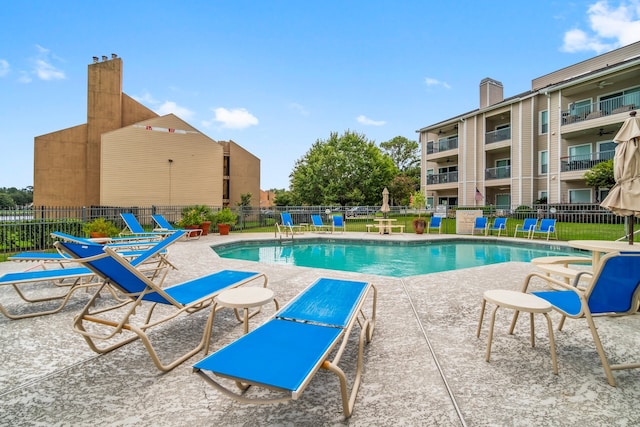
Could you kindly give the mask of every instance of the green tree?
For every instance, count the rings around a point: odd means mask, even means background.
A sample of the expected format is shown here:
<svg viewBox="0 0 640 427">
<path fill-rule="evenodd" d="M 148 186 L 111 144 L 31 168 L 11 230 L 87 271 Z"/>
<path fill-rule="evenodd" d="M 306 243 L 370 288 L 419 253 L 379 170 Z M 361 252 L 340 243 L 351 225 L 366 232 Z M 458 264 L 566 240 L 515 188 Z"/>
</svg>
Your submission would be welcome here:
<svg viewBox="0 0 640 427">
<path fill-rule="evenodd" d="M 397 182 L 390 184 L 389 190 L 392 198 L 398 204 L 407 205 L 410 193 L 420 188 L 420 158 L 419 145 L 416 141 L 410 140 L 402 136 L 397 136 L 392 139 L 380 144 L 381 149 L 392 158 L 400 173 L 396 178 Z M 391 190 L 392 186 L 396 191 Z M 412 188 L 408 188 L 409 183 Z"/>
<path fill-rule="evenodd" d="M 292 206 L 293 204 L 293 198 L 291 192 L 283 189 L 279 189 L 281 190 L 274 190 L 275 195 L 274 204 L 277 206 Z"/>
<path fill-rule="evenodd" d="M 420 160 L 419 151 L 419 144 L 415 141 L 410 140 L 402 136 L 397 136 L 390 140 L 380 143 L 380 146 L 383 151 L 391 157 L 399 171 L 406 172 L 417 167 L 419 171 Z"/>
<path fill-rule="evenodd" d="M 0 208 L 10 208 L 15 207 L 16 204 L 11 196 L 8 194 L 4 192 L 0 192 Z"/>
<path fill-rule="evenodd" d="M 30 186 L 23 189 L 18 189 L 14 187 L 4 188 L 0 188 L 0 193 L 6 194 L 11 197 L 15 205 L 24 206 L 32 203 L 33 199 L 33 187 Z"/>
<path fill-rule="evenodd" d="M 241 197 L 241 201 L 237 203 L 237 206 L 242 207 L 246 207 L 250 206 L 252 195 L 251 193 L 247 193 L 245 194 L 241 194 L 240 199 Z"/>
<path fill-rule="evenodd" d="M 613 165 L 613 160 L 607 160 L 597 164 L 584 174 L 585 184 L 594 188 L 596 192 L 600 188 L 612 188 L 615 184 Z"/>
<path fill-rule="evenodd" d="M 388 187 L 392 204 L 406 206 L 409 204 L 410 195 L 419 188 L 414 178 L 401 173 L 393 178 Z"/>
<path fill-rule="evenodd" d="M 290 176 L 292 200 L 295 204 L 306 205 L 381 205 L 382 191 L 399 172 L 391 157 L 385 154 L 371 141 L 366 139 L 364 135 L 349 131 L 341 135 L 333 131 L 328 140 L 317 140 L 303 157 L 297 161 Z"/>
</svg>

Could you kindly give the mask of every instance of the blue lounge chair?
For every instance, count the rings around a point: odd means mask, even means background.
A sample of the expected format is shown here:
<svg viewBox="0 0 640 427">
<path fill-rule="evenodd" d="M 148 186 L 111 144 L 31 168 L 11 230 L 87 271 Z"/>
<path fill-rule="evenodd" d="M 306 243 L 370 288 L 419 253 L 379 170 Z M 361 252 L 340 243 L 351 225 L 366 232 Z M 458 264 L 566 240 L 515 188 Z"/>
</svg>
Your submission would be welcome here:
<svg viewBox="0 0 640 427">
<path fill-rule="evenodd" d="M 12 313 L 0 303 L 0 313 L 11 319 L 18 319 L 45 315 L 57 313 L 63 309 L 76 290 L 100 285 L 101 281 L 95 281 L 95 275 L 93 271 L 85 267 L 66 268 L 39 270 L 31 270 L 22 272 L 8 273 L 0 276 L 0 286 L 5 285 L 12 286 L 20 298 L 29 304 L 35 304 L 35 308 L 26 313 Z M 180 238 L 182 233 L 177 233 L 166 238 L 142 253 L 131 262 L 132 266 L 144 269 L 145 273 L 162 281 L 166 275 L 166 264 L 163 259 L 157 259 L 158 254 Z M 43 283 L 38 289 L 39 292 L 45 285 L 52 289 L 61 289 L 65 292 L 49 296 L 36 298 L 28 296 L 23 289 L 25 285 L 32 285 L 37 283 Z M 50 308 L 49 301 L 61 301 L 56 307 Z M 102 246 L 92 243 L 88 244 L 102 250 Z M 111 291 L 110 286 L 106 289 Z"/>
<path fill-rule="evenodd" d="M 110 238 L 105 244 L 115 249 L 120 250 L 148 248 L 158 243 L 158 242 L 162 236 L 158 235 L 152 235 L 154 236 L 142 237 L 126 237 Z M 78 243 L 93 244 L 98 243 L 88 238 L 71 235 L 67 233 L 57 231 L 51 233 L 51 237 L 55 239 L 60 240 Z"/>
<path fill-rule="evenodd" d="M 600 315 L 617 317 L 623 315 L 637 314 L 638 310 L 640 294 L 640 253 L 622 252 L 606 254 L 593 272 L 584 271 L 578 272 L 571 285 L 564 282 L 537 272 L 529 274 L 524 283 L 522 291 L 527 292 L 531 280 L 536 277 L 548 282 L 554 290 L 537 291 L 531 293 L 551 303 L 552 307 L 563 316 L 558 329 L 562 329 L 565 318 L 585 318 L 593 336 L 594 342 L 608 381 L 611 386 L 615 386 L 615 380 L 612 374 L 612 370 L 618 370 L 640 368 L 640 363 L 610 364 L 607 357 L 595 324 L 594 318 Z M 516 311 L 513 319 L 510 332 L 514 329 L 518 315 Z M 582 277 L 590 279 L 588 283 L 580 282 Z"/>
<path fill-rule="evenodd" d="M 162 242 L 161 236 L 155 235 L 151 237 L 128 237 L 112 238 L 104 245 L 110 247 L 120 255 L 126 258 L 134 258 L 153 246 L 155 246 Z M 52 232 L 51 236 L 55 239 L 63 241 L 92 245 L 96 243 L 90 239 L 75 236 L 60 232 Z M 172 268 L 177 269 L 166 257 L 166 249 L 162 249 L 156 252 L 158 259 Z M 184 236 L 184 232 L 180 234 L 176 239 L 176 242 L 180 237 Z M 69 256 L 63 253 L 62 256 Z"/>
<path fill-rule="evenodd" d="M 495 219 L 493 225 L 488 228 L 487 231 L 490 235 L 494 231 L 498 231 L 498 237 L 500 237 L 501 233 L 505 232 L 504 233 L 506 236 L 506 226 L 507 218 L 505 217 L 500 217 Z"/>
<path fill-rule="evenodd" d="M 538 234 L 546 235 L 546 239 L 549 240 L 550 236 L 554 236 L 556 240 L 558 239 L 557 235 L 556 226 L 556 219 L 542 219 L 540 223 L 539 227 L 534 228 L 530 235 L 530 239 L 531 238 Z"/>
<path fill-rule="evenodd" d="M 215 307 L 214 298 L 223 290 L 237 287 L 259 279 L 263 279 L 263 287 L 267 286 L 267 277 L 261 273 L 225 270 L 165 288 L 154 282 L 108 247 L 67 242 L 55 242 L 59 247 L 104 280 L 104 284 L 98 289 L 79 315 L 74 318 L 73 329 L 81 334 L 92 350 L 101 354 L 109 352 L 137 339 L 141 340 L 157 368 L 162 371 L 169 371 L 201 350 L 208 348 L 215 312 L 222 306 Z M 204 309 L 210 310 L 200 342 L 184 354 L 167 363 L 162 362 L 148 335 L 148 331 L 181 315 L 190 315 Z M 106 307 L 98 302 L 100 291 L 107 284 L 121 292 L 127 299 L 123 301 L 114 301 Z M 154 310 L 158 304 L 166 307 L 157 314 Z M 98 341 L 107 342 L 102 346 L 98 346 Z"/>
<path fill-rule="evenodd" d="M 120 215 L 125 223 L 125 227 L 120 233 L 121 236 L 153 237 L 164 236 L 168 234 L 168 231 L 156 232 L 151 232 L 145 231 L 141 224 L 138 221 L 134 214 L 130 213 L 121 213 Z"/>
<path fill-rule="evenodd" d="M 289 212 L 282 212 L 281 215 L 281 226 L 283 226 L 284 227 L 286 231 L 290 231 L 293 234 L 297 232 L 298 233 L 302 233 L 304 229 L 303 225 L 298 225 L 294 224 L 290 214 Z"/>
<path fill-rule="evenodd" d="M 427 233 L 429 233 L 431 229 L 436 229 L 438 230 L 438 234 L 441 234 L 442 230 L 442 217 L 440 217 L 432 216 L 428 225 L 427 229 Z"/>
<path fill-rule="evenodd" d="M 346 230 L 344 220 L 342 216 L 343 215 L 335 215 L 331 218 L 333 218 L 332 231 L 332 233 L 341 228 L 343 232 Z"/>
<path fill-rule="evenodd" d="M 162 214 L 153 214 L 151 216 L 157 226 L 153 231 L 156 232 L 173 232 L 178 230 L 171 225 Z M 203 229 L 189 229 L 186 235 L 187 239 L 199 239 L 203 233 Z"/>
<path fill-rule="evenodd" d="M 537 219 L 535 218 L 526 218 L 523 224 L 521 225 L 516 225 L 515 231 L 514 233 L 514 237 L 517 237 L 518 233 L 523 233 L 523 235 L 526 233 L 527 238 L 531 238 L 534 229 L 536 228 L 537 224 Z"/>
<path fill-rule="evenodd" d="M 488 226 L 488 222 L 486 217 L 476 217 L 474 223 L 472 230 L 472 235 L 478 233 L 486 235 L 487 233 Z"/>
<path fill-rule="evenodd" d="M 329 231 L 331 228 L 331 226 L 324 224 L 322 220 L 320 215 L 314 214 L 312 215 L 311 216 L 312 222 L 311 226 L 313 231 Z"/>
<path fill-rule="evenodd" d="M 321 278 L 301 293 L 282 309 L 270 320 L 243 337 L 217 351 L 194 365 L 194 371 L 215 388 L 229 396 L 246 403 L 267 403 L 280 402 L 299 398 L 318 370 L 322 368 L 335 373 L 339 379 L 344 415 L 349 417 L 352 412 L 362 375 L 364 345 L 371 340 L 375 325 L 376 305 L 376 289 L 370 283 Z M 353 328 L 356 324 L 360 326 L 356 371 L 349 393 L 346 375 L 338 365 L 347 345 Z M 273 389 L 276 395 L 270 398 L 252 399 L 244 392 L 251 385 Z M 232 380 L 242 391 L 237 393 L 231 390 L 222 382 L 208 373 Z M 367 318 L 364 313 L 364 303 L 372 299 L 371 317 Z"/>
</svg>

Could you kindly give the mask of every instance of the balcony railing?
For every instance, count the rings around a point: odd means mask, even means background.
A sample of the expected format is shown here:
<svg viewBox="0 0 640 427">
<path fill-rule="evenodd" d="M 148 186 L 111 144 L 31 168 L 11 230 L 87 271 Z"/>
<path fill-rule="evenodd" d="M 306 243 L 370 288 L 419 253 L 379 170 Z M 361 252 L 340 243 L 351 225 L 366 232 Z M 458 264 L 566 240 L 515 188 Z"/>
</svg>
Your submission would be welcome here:
<svg viewBox="0 0 640 427">
<path fill-rule="evenodd" d="M 501 129 L 485 133 L 485 144 L 489 144 L 502 141 L 507 140 L 511 138 L 511 131 L 510 127 Z"/>
<path fill-rule="evenodd" d="M 490 180 L 495 179 L 510 178 L 511 176 L 510 170 L 510 166 L 503 166 L 501 167 L 489 168 L 485 170 L 485 179 Z"/>
<path fill-rule="evenodd" d="M 427 154 L 431 154 L 458 148 L 458 136 L 453 136 L 455 137 L 442 138 L 435 142 L 427 142 Z"/>
<path fill-rule="evenodd" d="M 440 184 L 454 182 L 458 182 L 458 171 L 437 174 L 427 175 L 427 185 L 436 184 Z"/>
<path fill-rule="evenodd" d="M 615 153 L 614 149 L 609 151 L 595 152 L 590 154 L 561 157 L 561 172 L 590 169 L 597 164 L 607 160 L 613 159 Z"/>
<path fill-rule="evenodd" d="M 570 109 L 562 111 L 562 125 L 565 125 L 580 122 L 610 115 L 622 113 L 630 111 L 640 105 L 640 92 L 635 92 L 604 100 L 593 103 L 581 105 L 570 105 Z"/>
</svg>

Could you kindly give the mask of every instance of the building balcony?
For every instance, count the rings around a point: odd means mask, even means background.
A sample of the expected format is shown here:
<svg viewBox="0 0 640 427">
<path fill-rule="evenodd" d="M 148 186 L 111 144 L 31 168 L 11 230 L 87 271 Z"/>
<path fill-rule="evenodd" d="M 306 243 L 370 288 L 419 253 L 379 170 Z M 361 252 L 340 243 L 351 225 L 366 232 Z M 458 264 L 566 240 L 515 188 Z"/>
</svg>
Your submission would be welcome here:
<svg viewBox="0 0 640 427">
<path fill-rule="evenodd" d="M 436 142 L 431 141 L 427 143 L 427 155 L 432 154 L 439 153 L 445 151 L 456 149 L 458 148 L 458 136 L 452 136 L 454 137 L 441 138 Z"/>
<path fill-rule="evenodd" d="M 490 144 L 503 141 L 510 140 L 511 138 L 511 128 L 509 127 L 508 127 L 485 133 L 485 144 Z"/>
<path fill-rule="evenodd" d="M 635 92 L 592 103 L 578 105 L 574 103 L 570 104 L 568 109 L 561 112 L 562 119 L 561 124 L 563 126 L 572 124 L 596 119 L 612 115 L 616 115 L 622 113 L 626 113 L 640 106 L 640 92 Z M 627 117 L 621 116 L 622 121 Z"/>
<path fill-rule="evenodd" d="M 503 167 L 487 168 L 485 171 L 485 179 L 488 180 L 502 179 L 511 177 L 511 173 L 510 166 L 501 166 Z"/>
<path fill-rule="evenodd" d="M 455 172 L 451 172 L 436 174 L 432 174 L 427 176 L 427 182 L 426 180 L 427 185 L 445 184 L 450 183 L 458 183 L 458 171 L 453 171 Z"/>
<path fill-rule="evenodd" d="M 616 151 L 612 150 L 610 151 L 596 152 L 584 155 L 566 156 L 561 158 L 561 172 L 569 172 L 579 170 L 589 170 L 597 164 L 607 160 L 613 159 L 615 152 Z"/>
</svg>

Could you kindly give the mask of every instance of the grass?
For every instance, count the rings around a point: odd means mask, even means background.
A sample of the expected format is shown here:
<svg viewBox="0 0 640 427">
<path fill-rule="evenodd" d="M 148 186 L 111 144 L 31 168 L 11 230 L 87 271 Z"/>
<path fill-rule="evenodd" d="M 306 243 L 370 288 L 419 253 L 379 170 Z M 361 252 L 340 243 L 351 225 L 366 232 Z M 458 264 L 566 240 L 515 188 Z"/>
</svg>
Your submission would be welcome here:
<svg viewBox="0 0 640 427">
<path fill-rule="evenodd" d="M 577 240 L 616 240 L 625 235 L 625 231 L 624 224 L 569 223 L 558 222 L 557 226 L 558 240 L 562 241 Z M 347 232 L 367 232 L 366 225 L 372 223 L 372 219 L 361 218 L 357 219 L 348 219 L 345 223 Z M 456 221 L 453 217 L 444 219 L 442 229 L 444 234 L 456 234 Z M 404 216 L 397 218 L 397 224 L 401 225 L 405 225 L 405 232 L 410 233 L 415 232 L 412 225 L 412 218 Z M 244 231 L 249 232 L 266 232 L 275 233 L 275 225 L 270 225 L 253 228 L 245 228 Z M 512 237 L 514 234 L 516 226 L 522 224 L 522 222 L 514 219 L 507 220 L 507 230 L 506 235 Z"/>
</svg>

